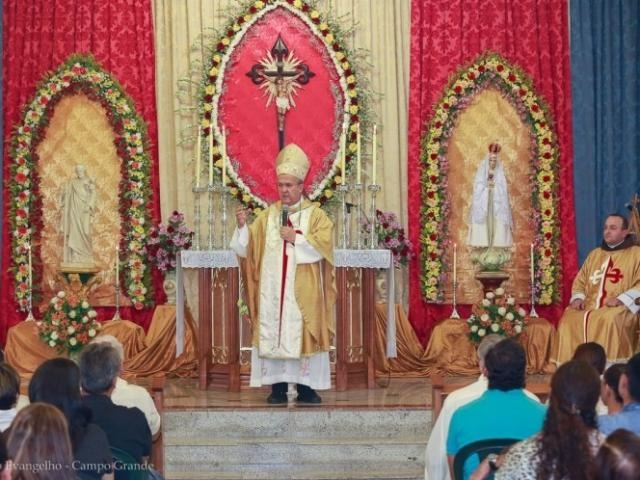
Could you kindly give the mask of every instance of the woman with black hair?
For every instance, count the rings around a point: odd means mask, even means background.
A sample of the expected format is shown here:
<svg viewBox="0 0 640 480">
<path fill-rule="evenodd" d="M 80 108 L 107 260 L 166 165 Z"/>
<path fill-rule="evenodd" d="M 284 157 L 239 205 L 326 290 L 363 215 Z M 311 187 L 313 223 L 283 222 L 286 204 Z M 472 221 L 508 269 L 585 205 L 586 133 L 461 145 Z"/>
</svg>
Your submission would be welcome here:
<svg viewBox="0 0 640 480">
<path fill-rule="evenodd" d="M 96 425 L 91 422 L 91 411 L 81 404 L 80 375 L 78 366 L 71 360 L 64 358 L 55 358 L 46 361 L 37 368 L 29 384 L 29 402 L 41 402 L 53 405 L 61 411 L 67 419 L 74 458 L 73 467 L 79 479 L 86 479 L 113 480 L 113 462 L 109 444 L 105 433 Z"/>
<path fill-rule="evenodd" d="M 605 372 L 603 376 L 603 382 L 601 394 L 602 401 L 606 405 L 609 415 L 613 415 L 618 413 L 623 409 L 624 401 L 620 393 L 619 388 L 620 377 L 625 371 L 625 364 L 618 363 L 610 366 Z"/>
</svg>

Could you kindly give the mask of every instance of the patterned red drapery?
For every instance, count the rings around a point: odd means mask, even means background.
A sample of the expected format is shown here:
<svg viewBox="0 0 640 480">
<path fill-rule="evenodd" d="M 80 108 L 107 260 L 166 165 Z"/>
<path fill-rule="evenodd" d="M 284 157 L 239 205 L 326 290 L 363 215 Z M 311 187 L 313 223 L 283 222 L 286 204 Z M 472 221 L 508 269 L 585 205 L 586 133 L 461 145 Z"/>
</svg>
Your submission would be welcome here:
<svg viewBox="0 0 640 480">
<path fill-rule="evenodd" d="M 409 149 L 408 168 L 410 172 L 418 172 L 420 167 L 420 140 L 426 124 L 433 114 L 432 108 L 439 98 L 451 75 L 461 66 L 488 50 L 496 52 L 524 70 L 533 81 L 537 92 L 544 98 L 554 119 L 560 152 L 559 165 L 559 202 L 561 223 L 560 258 L 562 269 L 561 304 L 548 307 L 537 307 L 538 313 L 556 323 L 570 295 L 571 282 L 577 270 L 574 202 L 573 198 L 572 147 L 569 56 L 568 7 L 565 1 L 541 2 L 534 0 L 511 1 L 495 0 L 469 2 L 461 0 L 412 0 L 412 16 L 409 121 Z M 415 258 L 410 265 L 410 320 L 423 343 L 436 322 L 448 316 L 452 307 L 425 303 L 421 296 L 419 277 L 419 259 Z M 409 236 L 413 244 L 419 244 L 421 194 L 420 175 L 410 175 L 408 188 Z M 468 313 L 468 308 L 461 308 L 460 314 Z"/>
<path fill-rule="evenodd" d="M 156 109 L 155 98 L 155 67 L 152 6 L 150 0 L 122 0 L 102 1 L 52 0 L 44 2 L 26 2 L 19 0 L 5 0 L 3 19 L 4 91 L 4 142 L 8 146 L 14 126 L 20 121 L 22 109 L 34 95 L 36 86 L 46 72 L 53 70 L 73 53 L 91 53 L 101 65 L 118 80 L 135 103 L 137 111 L 147 123 L 151 146 L 150 153 L 152 160 L 151 183 L 153 190 L 150 210 L 154 221 L 160 216 L 159 195 Z M 8 217 L 9 193 L 5 187 L 4 198 L 2 269 L 2 290 L 0 294 L 0 307 L 4 313 L 0 319 L 0 341 L 4 343 L 7 329 L 22 320 L 26 314 L 17 311 L 8 267 L 10 263 L 10 237 Z M 134 320 L 146 327 L 151 318 L 152 310 L 136 311 L 125 309 L 123 316 Z M 6 149 L 3 161 L 4 179 L 9 178 L 9 153 Z M 155 296 L 162 295 L 161 278 L 155 273 L 154 280 Z M 105 309 L 100 314 L 108 319 L 114 313 Z"/>
</svg>

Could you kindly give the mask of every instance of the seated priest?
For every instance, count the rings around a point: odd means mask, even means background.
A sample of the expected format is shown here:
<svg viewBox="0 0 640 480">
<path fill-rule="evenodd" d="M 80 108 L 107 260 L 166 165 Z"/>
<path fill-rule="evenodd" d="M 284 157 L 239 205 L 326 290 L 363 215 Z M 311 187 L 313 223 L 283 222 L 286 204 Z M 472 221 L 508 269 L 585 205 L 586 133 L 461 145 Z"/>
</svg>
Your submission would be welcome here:
<svg viewBox="0 0 640 480">
<path fill-rule="evenodd" d="M 631 357 L 635 353 L 637 342 L 640 305 L 635 303 L 640 296 L 640 247 L 634 245 L 629 233 L 628 219 L 618 214 L 610 214 L 605 220 L 602 246 L 591 251 L 573 283 L 571 300 L 560 321 L 558 328 L 558 346 L 556 361 L 562 363 L 570 359 L 579 343 L 596 342 L 603 346 L 610 362 L 617 362 Z"/>
</svg>

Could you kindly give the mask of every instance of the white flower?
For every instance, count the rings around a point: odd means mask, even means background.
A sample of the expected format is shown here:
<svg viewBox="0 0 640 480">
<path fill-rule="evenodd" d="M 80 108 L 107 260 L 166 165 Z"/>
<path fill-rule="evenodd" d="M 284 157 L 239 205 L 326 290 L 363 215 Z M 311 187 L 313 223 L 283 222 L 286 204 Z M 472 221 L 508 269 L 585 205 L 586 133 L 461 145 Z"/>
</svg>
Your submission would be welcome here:
<svg viewBox="0 0 640 480">
<path fill-rule="evenodd" d="M 520 325 L 515 325 L 514 329 L 516 333 L 521 333 L 522 329 L 522 326 Z"/>
<path fill-rule="evenodd" d="M 96 331 L 95 329 L 90 329 L 88 332 L 89 337 L 95 337 L 97 332 Z"/>
<path fill-rule="evenodd" d="M 89 307 L 89 305 L 87 301 L 85 301 L 87 300 L 83 301 L 81 305 L 83 309 L 88 309 Z"/>
<path fill-rule="evenodd" d="M 495 295 L 500 296 L 504 295 L 505 291 L 502 287 L 500 287 L 495 290 Z"/>
<path fill-rule="evenodd" d="M 495 298 L 495 294 L 492 292 L 487 292 L 485 296 L 487 299 L 491 300 L 491 299 Z"/>
<path fill-rule="evenodd" d="M 518 310 L 518 314 L 523 317 L 524 317 L 526 313 L 524 309 L 523 308 L 519 308 Z"/>
<path fill-rule="evenodd" d="M 498 314 L 502 316 L 504 316 L 506 313 L 506 308 L 504 307 L 499 307 L 498 310 Z"/>
<path fill-rule="evenodd" d="M 89 318 L 95 318 L 97 316 L 97 312 L 94 310 L 90 310 L 87 315 L 88 315 Z"/>
<path fill-rule="evenodd" d="M 49 341 L 49 345 L 50 347 L 54 347 L 56 346 L 56 342 L 52 340 Z"/>
<path fill-rule="evenodd" d="M 61 311 L 62 307 L 59 303 L 55 303 L 57 304 L 54 304 L 54 310 L 59 311 Z"/>
<path fill-rule="evenodd" d="M 83 316 L 82 319 L 82 323 L 87 323 L 88 321 L 89 320 L 87 316 Z"/>
<path fill-rule="evenodd" d="M 507 304 L 511 305 L 515 305 L 515 298 L 513 297 L 508 297 L 507 300 Z"/>
<path fill-rule="evenodd" d="M 510 321 L 513 321 L 515 317 L 514 317 L 513 313 L 509 312 L 510 313 L 507 313 L 505 318 Z"/>
<path fill-rule="evenodd" d="M 63 291 L 59 291 L 57 294 L 58 297 L 60 298 L 64 298 L 66 295 L 67 294 Z"/>
<path fill-rule="evenodd" d="M 73 326 L 69 326 L 67 329 L 67 333 L 70 334 L 76 333 L 75 332 L 75 328 Z"/>
<path fill-rule="evenodd" d="M 70 310 L 68 314 L 69 318 L 73 319 L 76 318 L 77 314 L 76 310 Z"/>
<path fill-rule="evenodd" d="M 54 340 L 58 339 L 58 333 L 55 331 L 53 331 L 50 336 L 51 339 Z"/>
<path fill-rule="evenodd" d="M 487 322 L 489 319 L 489 315 L 487 314 L 482 314 L 480 318 L 482 320 L 480 321 Z"/>
<path fill-rule="evenodd" d="M 472 325 L 470 328 L 471 332 L 477 332 L 478 330 L 478 326 L 476 325 Z"/>
<path fill-rule="evenodd" d="M 482 305 L 485 307 L 487 307 L 491 305 L 491 302 L 487 299 L 483 299 L 482 301 Z"/>
<path fill-rule="evenodd" d="M 491 329 L 494 333 L 499 331 L 500 327 L 497 323 L 493 323 L 491 326 Z"/>
<path fill-rule="evenodd" d="M 69 339 L 69 343 L 71 346 L 75 346 L 77 343 L 77 341 L 75 337 L 73 337 Z"/>
<path fill-rule="evenodd" d="M 486 334 L 486 330 L 483 328 L 482 328 L 478 330 L 478 336 L 481 337 L 485 336 Z"/>
</svg>

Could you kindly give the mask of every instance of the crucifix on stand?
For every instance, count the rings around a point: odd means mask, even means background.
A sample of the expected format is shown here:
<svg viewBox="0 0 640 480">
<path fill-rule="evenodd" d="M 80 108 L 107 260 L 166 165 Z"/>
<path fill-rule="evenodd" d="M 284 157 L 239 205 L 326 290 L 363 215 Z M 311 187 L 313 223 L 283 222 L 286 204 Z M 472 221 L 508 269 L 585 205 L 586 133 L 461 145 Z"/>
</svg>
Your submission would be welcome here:
<svg viewBox="0 0 640 480">
<path fill-rule="evenodd" d="M 264 90 L 268 97 L 267 107 L 274 101 L 276 108 L 279 150 L 283 150 L 285 143 L 285 116 L 287 111 L 295 106 L 294 96 L 300 87 L 307 84 L 314 74 L 305 63 L 295 57 L 289 50 L 279 34 L 277 39 L 267 56 L 252 66 L 251 70 L 246 74 L 254 83 Z"/>
</svg>

